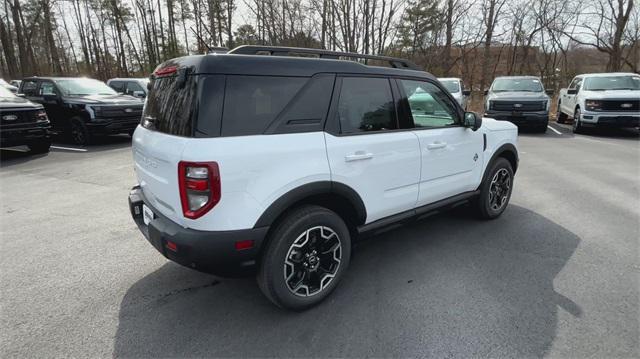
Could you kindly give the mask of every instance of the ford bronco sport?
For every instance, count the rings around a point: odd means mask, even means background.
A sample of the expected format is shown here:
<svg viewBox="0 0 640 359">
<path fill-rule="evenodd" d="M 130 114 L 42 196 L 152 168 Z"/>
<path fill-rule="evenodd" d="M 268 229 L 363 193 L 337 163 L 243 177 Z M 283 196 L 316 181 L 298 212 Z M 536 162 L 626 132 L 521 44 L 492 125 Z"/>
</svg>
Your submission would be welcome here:
<svg viewBox="0 0 640 359">
<path fill-rule="evenodd" d="M 484 119 L 463 109 L 433 76 L 402 59 L 317 50 L 254 46 L 244 46 L 222 54 L 183 57 L 163 63 L 153 73 L 141 124 L 133 135 L 133 153 L 138 183 L 129 194 L 130 213 L 146 239 L 166 257 L 189 268 L 224 276 L 256 273 L 260 288 L 269 299 L 281 307 L 300 310 L 319 303 L 336 287 L 349 265 L 352 240 L 361 235 L 424 216 L 436 210 L 471 201 L 480 216 L 489 219 L 501 216 L 509 201 L 518 164 L 517 129 L 512 123 Z M 366 65 L 387 62 L 392 68 Z"/>
</svg>

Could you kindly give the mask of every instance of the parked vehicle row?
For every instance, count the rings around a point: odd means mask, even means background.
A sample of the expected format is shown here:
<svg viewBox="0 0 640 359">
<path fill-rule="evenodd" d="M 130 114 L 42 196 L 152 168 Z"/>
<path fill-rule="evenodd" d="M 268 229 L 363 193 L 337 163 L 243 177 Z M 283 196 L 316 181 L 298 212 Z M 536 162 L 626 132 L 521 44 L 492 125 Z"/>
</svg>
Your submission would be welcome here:
<svg viewBox="0 0 640 359">
<path fill-rule="evenodd" d="M 281 307 L 298 310 L 313 306 L 326 298 L 342 279 L 349 265 L 352 242 L 357 238 L 470 200 L 480 217 L 493 220 L 502 214 L 509 201 L 518 164 L 517 129 L 512 123 L 484 118 L 465 110 L 442 83 L 407 60 L 309 49 L 291 49 L 296 53 L 308 53 L 321 59 L 286 56 L 288 48 L 245 46 L 217 56 L 192 56 L 171 60 L 159 66 L 153 74 L 142 123 L 134 133 L 132 149 L 138 183 L 129 194 L 131 215 L 145 237 L 164 257 L 190 268 L 226 276 L 254 274 L 265 296 Z M 364 57 L 389 62 L 394 68 L 376 67 L 339 59 Z"/>
<path fill-rule="evenodd" d="M 577 76 L 571 81 L 568 87 L 561 89 L 558 98 L 558 113 L 557 122 L 562 123 L 566 122 L 569 118 L 573 118 L 573 131 L 579 133 L 586 127 L 602 127 L 635 128 L 640 126 L 640 75 L 632 73 L 600 73 L 598 74 L 585 74 Z"/>
</svg>

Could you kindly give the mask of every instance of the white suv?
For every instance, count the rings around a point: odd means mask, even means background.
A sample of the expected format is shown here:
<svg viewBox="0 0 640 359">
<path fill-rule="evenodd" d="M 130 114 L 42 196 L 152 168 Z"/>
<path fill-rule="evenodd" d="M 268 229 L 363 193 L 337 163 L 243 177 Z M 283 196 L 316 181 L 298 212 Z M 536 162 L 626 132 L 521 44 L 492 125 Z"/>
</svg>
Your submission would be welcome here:
<svg viewBox="0 0 640 359">
<path fill-rule="evenodd" d="M 514 175 L 518 165 L 517 130 L 513 124 L 480 117 L 463 109 L 435 78 L 406 60 L 317 50 L 248 46 L 224 54 L 184 57 L 161 64 L 153 75 L 142 121 L 133 138 L 133 151 L 138 184 L 129 195 L 131 214 L 148 241 L 167 258 L 194 269 L 223 276 L 256 274 L 263 293 L 278 306 L 299 310 L 317 304 L 335 288 L 349 264 L 352 241 L 366 233 L 375 233 L 393 224 L 409 221 L 440 209 L 471 201 L 481 218 L 496 218 L 505 210 L 512 191 Z M 367 66 L 353 61 L 335 60 L 339 57 L 358 57 L 388 62 L 393 68 Z"/>
</svg>

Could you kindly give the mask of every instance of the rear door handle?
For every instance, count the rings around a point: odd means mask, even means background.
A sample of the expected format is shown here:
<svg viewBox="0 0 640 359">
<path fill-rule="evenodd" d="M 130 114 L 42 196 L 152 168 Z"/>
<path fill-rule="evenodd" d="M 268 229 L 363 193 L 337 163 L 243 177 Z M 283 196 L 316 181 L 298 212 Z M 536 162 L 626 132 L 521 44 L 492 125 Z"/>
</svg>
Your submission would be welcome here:
<svg viewBox="0 0 640 359">
<path fill-rule="evenodd" d="M 447 143 L 445 142 L 440 142 L 438 141 L 427 145 L 427 149 L 431 150 L 443 148 L 447 146 Z"/>
<path fill-rule="evenodd" d="M 370 159 L 373 158 L 373 153 L 369 153 L 362 151 L 358 151 L 353 154 L 345 156 L 345 161 L 348 162 L 362 160 Z"/>
</svg>

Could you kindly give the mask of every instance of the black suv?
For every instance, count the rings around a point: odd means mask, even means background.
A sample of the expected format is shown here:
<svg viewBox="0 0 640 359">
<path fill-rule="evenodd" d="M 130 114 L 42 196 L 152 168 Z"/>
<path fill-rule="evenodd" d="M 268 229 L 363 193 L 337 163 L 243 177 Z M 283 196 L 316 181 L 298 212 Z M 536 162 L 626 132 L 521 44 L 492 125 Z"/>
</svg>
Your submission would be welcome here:
<svg viewBox="0 0 640 359">
<path fill-rule="evenodd" d="M 85 78 L 48 78 L 35 77 L 23 79 L 19 92 L 31 101 L 43 104 L 55 132 L 69 135 L 76 144 L 83 145 L 91 144 L 94 135 L 105 134 L 127 133 L 131 135 L 140 121 L 143 106 L 143 102 L 135 97 L 119 94 L 101 81 Z"/>
<path fill-rule="evenodd" d="M 17 97 L 7 89 L 0 86 L 0 147 L 7 147 L 27 145 L 33 153 L 44 153 L 49 151 L 51 143 L 49 131 L 50 123 L 42 105 L 33 103 L 23 98 Z"/>
</svg>

